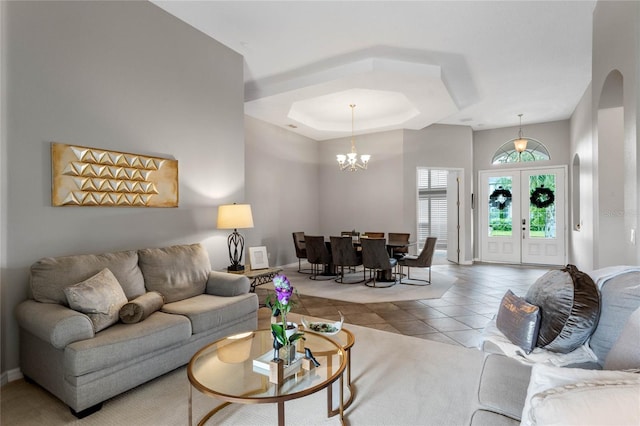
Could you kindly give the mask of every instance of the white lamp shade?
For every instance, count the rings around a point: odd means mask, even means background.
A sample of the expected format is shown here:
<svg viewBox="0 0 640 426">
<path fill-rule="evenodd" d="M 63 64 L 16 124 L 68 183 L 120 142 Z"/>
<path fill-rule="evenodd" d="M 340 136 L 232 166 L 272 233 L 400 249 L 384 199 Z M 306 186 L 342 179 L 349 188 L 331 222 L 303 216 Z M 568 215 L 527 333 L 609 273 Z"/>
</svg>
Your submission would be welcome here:
<svg viewBox="0 0 640 426">
<path fill-rule="evenodd" d="M 519 139 L 514 140 L 514 144 L 515 150 L 519 153 L 521 153 L 525 151 L 527 147 L 527 139 L 523 138 L 519 138 Z"/>
<path fill-rule="evenodd" d="M 220 205 L 218 209 L 217 228 L 220 229 L 232 229 L 253 228 L 254 226 L 252 215 L 251 206 L 248 204 L 233 204 L 231 205 Z"/>
</svg>

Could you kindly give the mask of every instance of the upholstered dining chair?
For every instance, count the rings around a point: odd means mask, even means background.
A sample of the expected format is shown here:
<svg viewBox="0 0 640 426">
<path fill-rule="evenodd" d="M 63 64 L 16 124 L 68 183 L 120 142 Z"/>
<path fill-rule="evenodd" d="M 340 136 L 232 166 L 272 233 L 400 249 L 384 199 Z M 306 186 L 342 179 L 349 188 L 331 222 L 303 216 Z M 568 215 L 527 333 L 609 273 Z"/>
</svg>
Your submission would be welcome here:
<svg viewBox="0 0 640 426">
<path fill-rule="evenodd" d="M 350 236 L 331 236 L 330 238 L 332 259 L 335 267 L 340 267 L 339 277 L 335 279 L 336 282 L 350 284 L 364 282 L 366 278 L 364 268 L 363 271 L 363 280 L 344 282 L 344 267 L 354 268 L 362 264 L 362 254 L 354 247 L 352 237 Z"/>
<path fill-rule="evenodd" d="M 383 232 L 365 232 L 364 235 L 368 238 L 385 238 L 385 233 Z"/>
<path fill-rule="evenodd" d="M 407 255 L 402 259 L 398 261 L 401 277 L 402 275 L 404 266 L 408 267 L 406 280 L 420 281 L 426 284 L 407 282 L 402 279 L 400 281 L 401 284 L 418 285 L 431 285 L 431 267 L 437 239 L 436 237 L 428 237 L 422 250 L 418 256 Z M 428 268 L 429 272 L 429 279 L 427 280 L 410 277 L 410 271 L 412 267 L 423 268 Z"/>
<path fill-rule="evenodd" d="M 325 271 L 332 271 L 332 259 L 331 254 L 325 244 L 324 236 L 312 236 L 304 234 L 304 236 L 307 255 L 307 261 L 312 265 L 312 272 L 309 278 L 314 280 Z M 326 274 L 332 278 L 336 275 Z"/>
<path fill-rule="evenodd" d="M 404 256 L 408 254 L 409 245 L 410 233 L 393 233 L 389 232 L 389 240 L 388 244 L 391 245 L 392 257 L 399 259 L 403 258 Z M 403 246 L 392 246 L 395 244 L 401 245 Z"/>
<path fill-rule="evenodd" d="M 392 270 L 397 264 L 397 260 L 393 258 L 390 258 L 386 248 L 386 240 L 383 238 L 366 238 L 361 240 L 362 247 L 363 265 L 365 269 L 369 269 L 369 279 L 365 283 L 366 286 L 380 288 L 394 286 L 396 283 L 395 279 L 382 286 L 377 285 L 376 276 L 378 272 L 387 271 L 392 274 Z"/>
<path fill-rule="evenodd" d="M 299 262 L 299 267 L 297 272 L 302 273 L 311 273 L 311 269 L 304 269 L 306 270 L 301 269 L 301 259 L 307 259 L 307 255 L 305 242 L 304 237 L 304 232 L 293 232 L 292 235 L 294 244 L 295 252 Z"/>
</svg>

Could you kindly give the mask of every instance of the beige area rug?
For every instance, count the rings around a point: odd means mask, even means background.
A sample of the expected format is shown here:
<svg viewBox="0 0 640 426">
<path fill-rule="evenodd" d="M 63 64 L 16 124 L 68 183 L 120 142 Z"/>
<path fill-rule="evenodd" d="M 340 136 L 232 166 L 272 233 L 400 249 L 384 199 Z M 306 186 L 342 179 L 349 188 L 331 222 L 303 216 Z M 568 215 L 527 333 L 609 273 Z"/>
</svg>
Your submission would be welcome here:
<svg viewBox="0 0 640 426">
<path fill-rule="evenodd" d="M 353 426 L 392 425 L 468 425 L 476 404 L 476 390 L 483 357 L 481 351 L 345 324 L 354 334 L 357 340 L 352 350 L 352 376 L 356 391 L 355 400 L 345 414 L 346 423 Z M 21 380 L 2 387 L 2 425 L 22 426 L 27 425 L 148 426 L 175 426 L 188 424 L 189 383 L 186 374 L 187 368 L 183 367 L 104 403 L 102 410 L 82 420 L 75 419 L 65 405 L 37 386 L 28 384 Z M 340 425 L 338 417 L 326 418 L 327 393 L 325 389 L 315 394 L 285 403 L 286 425 Z M 219 412 L 206 424 L 211 425 L 275 425 L 277 421 L 277 406 L 273 404 L 232 404 Z M 198 418 L 216 405 L 216 401 L 194 391 L 194 410 Z"/>
<path fill-rule="evenodd" d="M 321 277 L 317 280 L 310 280 L 308 274 L 299 274 L 296 269 L 285 267 L 283 271 L 299 294 L 356 303 L 373 303 L 428 299 L 434 299 L 442 297 L 457 279 L 432 270 L 431 285 L 422 286 L 399 284 L 386 288 L 369 288 L 364 283 L 344 284 L 335 282 L 333 278 Z M 411 277 L 428 279 L 428 270 L 414 268 L 411 272 Z M 346 280 L 362 280 L 362 271 L 347 275 Z M 260 286 L 270 290 L 274 288 L 272 282 Z M 382 286 L 389 283 L 381 283 Z"/>
</svg>

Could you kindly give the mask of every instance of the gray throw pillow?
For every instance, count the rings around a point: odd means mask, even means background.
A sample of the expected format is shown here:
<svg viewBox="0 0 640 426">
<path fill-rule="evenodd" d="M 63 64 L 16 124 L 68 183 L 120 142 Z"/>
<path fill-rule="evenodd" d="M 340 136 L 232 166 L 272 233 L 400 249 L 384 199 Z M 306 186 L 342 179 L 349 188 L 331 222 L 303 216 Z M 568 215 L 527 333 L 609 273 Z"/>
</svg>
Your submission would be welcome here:
<svg viewBox="0 0 640 426">
<path fill-rule="evenodd" d="M 95 275 L 82 282 L 65 287 L 64 290 L 69 306 L 74 310 L 84 313 L 89 317 L 93 324 L 94 331 L 98 332 L 117 322 L 119 318 L 118 314 L 122 306 L 127 303 L 127 298 L 116 278 L 110 270 L 105 268 Z"/>
<path fill-rule="evenodd" d="M 592 334 L 598 321 L 600 310 L 600 295 L 597 287 L 591 278 L 586 274 L 580 271 L 573 265 L 568 265 L 563 269 L 549 271 L 537 280 L 529 289 L 525 297 L 526 301 L 539 307 L 541 312 L 541 323 L 536 346 L 558 353 L 569 353 L 581 346 Z"/>
<path fill-rule="evenodd" d="M 203 246 L 199 244 L 179 245 L 163 248 L 155 248 L 139 250 L 139 265 L 143 273 L 146 289 L 150 291 L 156 291 L 163 295 L 166 303 L 178 301 L 198 295 L 203 294 L 211 267 L 208 255 Z"/>
<path fill-rule="evenodd" d="M 524 299 L 517 296 L 508 289 L 501 302 L 496 321 L 497 328 L 514 344 L 518 346 L 528 355 L 535 348 L 540 324 L 540 311 L 537 306 L 527 303 Z"/>
<path fill-rule="evenodd" d="M 164 303 L 163 297 L 159 292 L 152 291 L 141 296 L 122 306 L 119 312 L 120 319 L 123 323 L 130 324 L 141 322 L 154 312 L 160 310 Z"/>
</svg>

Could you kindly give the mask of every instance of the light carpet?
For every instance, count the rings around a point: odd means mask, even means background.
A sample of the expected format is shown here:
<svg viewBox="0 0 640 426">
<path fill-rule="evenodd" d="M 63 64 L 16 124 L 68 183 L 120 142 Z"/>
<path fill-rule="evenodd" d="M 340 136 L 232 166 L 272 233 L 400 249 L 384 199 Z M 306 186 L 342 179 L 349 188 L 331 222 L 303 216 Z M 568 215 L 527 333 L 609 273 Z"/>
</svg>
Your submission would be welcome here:
<svg viewBox="0 0 640 426">
<path fill-rule="evenodd" d="M 387 288 L 370 288 L 363 283 L 343 284 L 335 282 L 333 278 L 321 277 L 317 280 L 310 280 L 308 274 L 300 274 L 294 269 L 285 267 L 283 272 L 291 282 L 295 289 L 299 294 L 356 303 L 375 303 L 399 301 L 441 298 L 458 279 L 432 270 L 431 285 L 422 286 L 403 284 L 397 284 Z M 428 270 L 414 268 L 411 272 L 412 278 L 428 279 Z M 362 280 L 362 271 L 346 275 L 346 280 Z M 275 289 L 272 283 L 267 283 L 260 287 L 271 290 Z M 382 286 L 389 283 L 381 283 Z"/>
<path fill-rule="evenodd" d="M 352 378 L 357 390 L 355 400 L 345 414 L 346 423 L 353 426 L 392 425 L 468 425 L 472 414 L 476 407 L 476 394 L 483 356 L 480 351 L 351 325 L 345 325 L 355 334 L 356 342 L 352 350 Z M 187 425 L 189 384 L 183 367 L 106 402 L 102 410 L 82 420 L 75 419 L 64 404 L 40 388 L 21 381 L 13 382 L 2 388 L 2 424 L 17 426 L 46 424 L 53 425 L 128 426 Z M 326 418 L 326 390 L 285 403 L 286 425 L 340 425 L 338 417 Z M 219 412 L 206 424 L 211 425 L 273 425 L 277 423 L 277 406 L 273 404 L 232 404 Z M 194 391 L 194 411 L 199 418 L 216 405 L 216 401 Z"/>
</svg>

